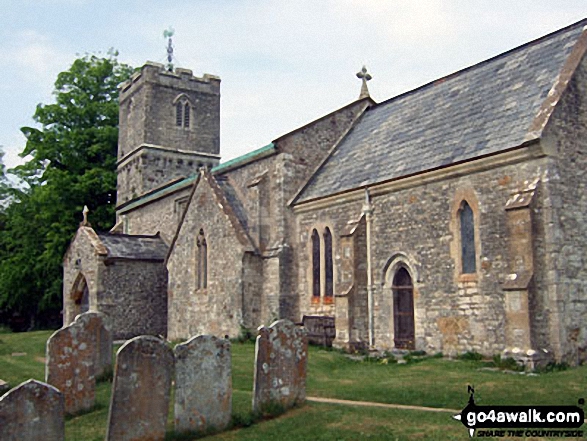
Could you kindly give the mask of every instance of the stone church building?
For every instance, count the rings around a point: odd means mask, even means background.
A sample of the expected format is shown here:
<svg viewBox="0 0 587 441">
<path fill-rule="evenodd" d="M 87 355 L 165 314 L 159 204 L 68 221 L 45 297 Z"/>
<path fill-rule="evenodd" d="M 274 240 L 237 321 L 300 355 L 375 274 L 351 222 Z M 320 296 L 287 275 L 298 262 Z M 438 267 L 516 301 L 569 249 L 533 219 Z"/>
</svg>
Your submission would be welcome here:
<svg viewBox="0 0 587 441">
<path fill-rule="evenodd" d="M 576 364 L 587 357 L 587 41 L 586 20 L 378 104 L 368 96 L 366 71 L 357 74 L 364 81 L 359 100 L 281 136 L 264 147 L 228 162 L 220 163 L 220 78 L 208 74 L 199 79 L 186 69 L 165 70 L 161 64 L 147 63 L 121 86 L 117 200 L 117 225 L 109 232 L 95 232 L 85 218 L 64 257 L 64 320 L 67 325 L 83 309 L 99 310 L 109 315 L 117 338 L 127 338 L 141 333 L 162 334 L 172 341 L 203 333 L 234 336 L 282 317 L 301 323 L 305 316 L 335 318 L 335 346 L 347 348 L 407 349 L 452 354 L 467 351 L 511 355 L 531 364 L 552 360 Z"/>
</svg>

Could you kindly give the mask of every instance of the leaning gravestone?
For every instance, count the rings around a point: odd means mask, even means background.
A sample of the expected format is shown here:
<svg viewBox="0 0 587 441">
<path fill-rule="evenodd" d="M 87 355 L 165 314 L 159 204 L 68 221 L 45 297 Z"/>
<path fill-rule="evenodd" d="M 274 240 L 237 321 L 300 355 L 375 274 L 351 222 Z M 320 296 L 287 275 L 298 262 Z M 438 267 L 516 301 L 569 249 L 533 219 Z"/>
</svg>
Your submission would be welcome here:
<svg viewBox="0 0 587 441">
<path fill-rule="evenodd" d="M 109 327 L 107 318 L 104 314 L 93 311 L 80 314 L 75 318 L 75 322 L 79 322 L 83 324 L 86 333 L 94 340 L 92 345 L 95 350 L 93 351 L 94 357 L 94 375 L 97 379 L 107 373 L 111 372 L 112 368 L 112 334 Z"/>
<path fill-rule="evenodd" d="M 210 430 L 223 430 L 230 424 L 232 409 L 232 389 L 230 344 L 228 340 L 208 335 L 201 335 L 193 338 L 175 347 L 175 367 L 176 377 L 175 400 L 175 432 L 204 432 Z"/>
<path fill-rule="evenodd" d="M 46 349 L 46 373 L 45 378 L 47 383 L 53 385 L 63 393 L 65 402 L 65 413 L 72 414 L 91 409 L 94 405 L 95 397 L 94 354 L 95 350 L 94 341 L 86 331 L 82 322 L 74 322 L 68 326 L 60 329 L 51 335 L 47 342 Z"/>
<path fill-rule="evenodd" d="M 63 441 L 65 436 L 64 413 L 64 401 L 63 394 L 53 386 L 34 380 L 28 380 L 8 392 L 0 398 L 0 440 L 5 441 Z"/>
<path fill-rule="evenodd" d="M 256 352 L 253 393 L 253 412 L 265 412 L 272 406 L 276 405 L 284 410 L 305 401 L 305 393 L 307 354 L 307 340 L 304 328 L 299 327 L 288 320 L 278 320 L 269 327 L 260 327 L 256 342 Z"/>
<path fill-rule="evenodd" d="M 106 439 L 110 441 L 151 440 L 164 440 L 169 406 L 171 382 L 172 381 L 174 364 L 173 352 L 162 339 L 151 336 L 140 336 L 127 341 L 117 352 L 108 422 Z"/>
</svg>

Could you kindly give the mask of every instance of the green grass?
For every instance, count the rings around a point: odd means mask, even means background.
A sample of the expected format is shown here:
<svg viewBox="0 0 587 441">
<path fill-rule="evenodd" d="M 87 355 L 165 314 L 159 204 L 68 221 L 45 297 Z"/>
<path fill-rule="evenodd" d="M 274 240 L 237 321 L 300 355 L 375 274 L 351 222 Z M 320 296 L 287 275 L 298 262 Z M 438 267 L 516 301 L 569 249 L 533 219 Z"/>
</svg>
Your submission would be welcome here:
<svg viewBox="0 0 587 441">
<path fill-rule="evenodd" d="M 449 360 L 438 358 L 427 358 L 406 364 L 400 364 L 353 360 L 336 351 L 328 351 L 311 347 L 309 353 L 307 395 L 348 400 L 461 409 L 467 402 L 467 384 L 475 385 L 477 404 L 515 405 L 528 404 L 576 404 L 578 398 L 587 396 L 587 366 L 533 376 L 495 371 L 479 370 L 485 365 L 479 360 Z M 238 427 L 227 432 L 206 437 L 211 440 L 308 440 L 347 440 L 366 439 L 389 440 L 419 439 L 426 440 L 467 440 L 468 436 L 463 426 L 450 418 L 450 413 L 436 413 L 420 411 L 317 403 L 309 402 L 278 417 L 261 421 L 251 413 L 253 375 L 254 343 L 232 343 L 233 376 L 233 418 Z M 30 378 L 44 380 L 44 361 L 45 343 L 52 331 L 41 331 L 21 334 L 0 333 L 0 377 L 14 386 Z M 67 418 L 66 423 L 66 440 L 104 440 L 112 381 L 108 380 L 97 384 L 95 410 L 86 414 Z M 172 403 L 170 409 L 168 440 L 176 441 L 191 439 L 173 435 Z M 16 353 L 26 353 L 26 355 L 12 356 Z"/>
</svg>

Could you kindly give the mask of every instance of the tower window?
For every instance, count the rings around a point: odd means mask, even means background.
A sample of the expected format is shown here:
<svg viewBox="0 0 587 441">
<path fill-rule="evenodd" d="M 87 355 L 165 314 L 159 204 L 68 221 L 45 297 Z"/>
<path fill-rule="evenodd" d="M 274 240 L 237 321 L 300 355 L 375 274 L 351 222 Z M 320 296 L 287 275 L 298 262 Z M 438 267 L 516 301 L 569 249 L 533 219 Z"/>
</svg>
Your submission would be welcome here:
<svg viewBox="0 0 587 441">
<path fill-rule="evenodd" d="M 185 128 L 189 128 L 190 124 L 190 106 L 187 102 L 184 107 L 184 126 Z"/>
<path fill-rule="evenodd" d="M 176 127 L 190 128 L 191 110 L 191 106 L 185 97 L 180 99 L 176 102 L 175 106 L 176 118 Z"/>
<path fill-rule="evenodd" d="M 177 103 L 176 106 L 176 124 L 179 128 L 180 127 L 182 126 L 183 118 L 183 106 L 181 103 Z"/>
</svg>

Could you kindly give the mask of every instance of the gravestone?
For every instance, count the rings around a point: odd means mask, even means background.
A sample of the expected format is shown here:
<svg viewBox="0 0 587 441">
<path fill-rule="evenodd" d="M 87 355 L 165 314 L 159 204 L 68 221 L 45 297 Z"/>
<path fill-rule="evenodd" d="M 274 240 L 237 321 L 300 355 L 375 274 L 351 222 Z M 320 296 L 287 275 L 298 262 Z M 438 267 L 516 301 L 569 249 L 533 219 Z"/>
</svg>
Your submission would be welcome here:
<svg viewBox="0 0 587 441">
<path fill-rule="evenodd" d="M 307 357 L 307 340 L 304 328 L 297 326 L 289 320 L 278 320 L 268 328 L 263 326 L 259 328 L 256 343 L 256 354 L 254 376 L 253 399 L 253 412 L 265 412 L 272 406 L 277 406 L 284 410 L 305 401 L 305 392 Z"/>
<path fill-rule="evenodd" d="M 150 440 L 164 440 L 169 407 L 171 383 L 173 376 L 174 363 L 173 352 L 162 339 L 151 336 L 140 336 L 127 341 L 117 352 L 108 422 L 106 439 L 111 441 Z"/>
<path fill-rule="evenodd" d="M 94 376 L 98 378 L 108 373 L 112 370 L 112 334 L 109 327 L 107 318 L 104 314 L 97 312 L 91 311 L 80 314 L 74 320 L 83 324 L 86 333 L 88 333 L 90 338 L 94 339 L 92 346 L 94 349 Z"/>
<path fill-rule="evenodd" d="M 175 347 L 175 366 L 176 378 L 175 401 L 175 432 L 204 432 L 211 429 L 220 431 L 228 427 L 231 421 L 232 405 L 232 389 L 230 344 L 229 340 L 207 335 L 201 335 L 193 338 L 186 342 Z"/>
<path fill-rule="evenodd" d="M 86 331 L 82 322 L 74 322 L 68 326 L 60 329 L 50 336 L 46 345 L 46 366 L 45 381 L 63 392 L 65 403 L 65 413 L 74 414 L 90 409 L 94 406 L 95 396 L 94 355 L 95 350 L 94 340 Z"/>
<path fill-rule="evenodd" d="M 0 397 L 0 440 L 5 441 L 63 441 L 65 437 L 64 410 L 64 398 L 62 393 L 53 386 L 31 379 L 21 384 Z"/>
</svg>

